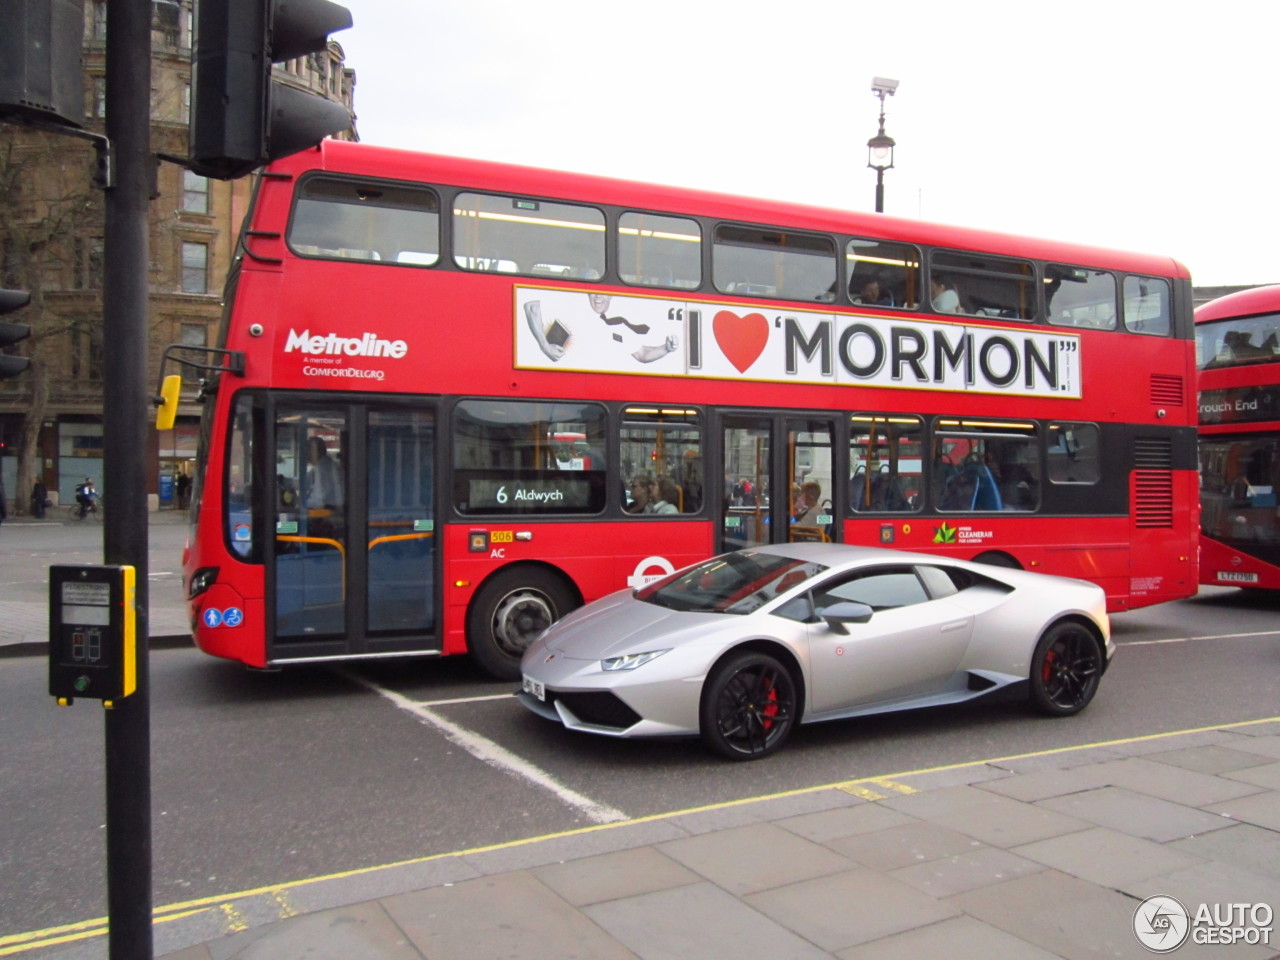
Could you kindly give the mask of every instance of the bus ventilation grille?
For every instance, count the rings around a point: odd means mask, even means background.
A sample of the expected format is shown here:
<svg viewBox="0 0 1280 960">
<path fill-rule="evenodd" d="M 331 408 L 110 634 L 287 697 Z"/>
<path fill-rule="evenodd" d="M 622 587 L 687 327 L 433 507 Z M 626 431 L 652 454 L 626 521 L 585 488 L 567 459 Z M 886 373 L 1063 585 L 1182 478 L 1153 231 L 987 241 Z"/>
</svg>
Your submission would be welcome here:
<svg viewBox="0 0 1280 960">
<path fill-rule="evenodd" d="M 1173 457 L 1172 440 L 1165 438 L 1137 437 L 1134 442 L 1134 450 L 1133 465 L 1135 469 L 1166 470 L 1170 472 L 1173 468 Z"/>
<path fill-rule="evenodd" d="M 1139 528 L 1173 528 L 1173 477 L 1171 472 L 1139 470 L 1135 472 L 1135 525 Z"/>
<path fill-rule="evenodd" d="M 1173 528 L 1173 452 L 1172 441 L 1167 438 L 1137 437 L 1134 443 L 1134 519 L 1136 528 Z"/>
<path fill-rule="evenodd" d="M 1150 384 L 1150 398 L 1152 403 L 1174 406 L 1182 406 L 1185 400 L 1183 377 L 1152 374 Z"/>
</svg>

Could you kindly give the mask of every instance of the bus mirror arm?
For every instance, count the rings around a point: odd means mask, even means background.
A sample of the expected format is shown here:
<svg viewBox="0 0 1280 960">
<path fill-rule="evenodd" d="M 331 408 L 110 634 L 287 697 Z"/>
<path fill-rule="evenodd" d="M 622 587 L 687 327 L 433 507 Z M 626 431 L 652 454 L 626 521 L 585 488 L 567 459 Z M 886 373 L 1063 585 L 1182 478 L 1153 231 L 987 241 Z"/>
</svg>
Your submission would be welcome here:
<svg viewBox="0 0 1280 960">
<path fill-rule="evenodd" d="M 180 397 L 182 378 L 180 374 L 166 375 L 165 371 L 171 360 L 178 365 L 218 373 L 229 373 L 243 378 L 245 370 L 245 352 L 220 348 L 187 346 L 175 343 L 165 349 L 160 363 L 158 388 L 151 401 L 157 406 L 157 429 L 172 429 Z M 205 394 L 210 381 L 201 379 L 200 398 Z M 191 354 L 203 355 L 201 359 L 192 359 Z"/>
</svg>

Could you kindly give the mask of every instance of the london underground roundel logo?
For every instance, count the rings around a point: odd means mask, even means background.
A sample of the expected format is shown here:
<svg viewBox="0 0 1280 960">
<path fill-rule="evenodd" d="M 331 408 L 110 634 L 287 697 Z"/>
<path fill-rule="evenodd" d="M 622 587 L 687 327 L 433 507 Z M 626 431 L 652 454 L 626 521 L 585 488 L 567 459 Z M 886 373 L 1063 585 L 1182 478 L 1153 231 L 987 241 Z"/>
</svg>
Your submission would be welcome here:
<svg viewBox="0 0 1280 960">
<path fill-rule="evenodd" d="M 1163 954 L 1173 952 L 1186 941 L 1190 930 L 1190 917 L 1184 906 L 1174 897 L 1158 895 L 1143 900 L 1136 909 L 1133 919 L 1134 933 L 1141 945 L 1153 953 Z"/>
</svg>

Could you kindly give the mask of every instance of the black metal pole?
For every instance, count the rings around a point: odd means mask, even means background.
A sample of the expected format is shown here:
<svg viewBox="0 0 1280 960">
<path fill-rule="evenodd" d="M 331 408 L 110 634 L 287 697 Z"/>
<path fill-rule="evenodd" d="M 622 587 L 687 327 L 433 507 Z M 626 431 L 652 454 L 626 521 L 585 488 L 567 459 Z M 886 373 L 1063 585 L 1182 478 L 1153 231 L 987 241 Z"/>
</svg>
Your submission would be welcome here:
<svg viewBox="0 0 1280 960">
<path fill-rule="evenodd" d="M 110 960 L 151 960 L 153 955 L 150 736 L 148 647 L 148 541 L 145 452 L 147 417 L 150 407 L 146 385 L 148 282 L 148 213 L 154 162 L 150 150 L 151 0 L 107 0 L 106 127 L 114 167 L 105 200 L 103 489 L 108 506 L 104 519 L 104 562 L 136 567 L 137 692 L 115 702 L 105 713 L 106 769 L 106 841 Z"/>
<path fill-rule="evenodd" d="M 877 180 L 875 198 L 875 212 L 882 213 L 884 209 L 884 186 L 883 182 L 884 170 L 877 167 Z"/>
</svg>

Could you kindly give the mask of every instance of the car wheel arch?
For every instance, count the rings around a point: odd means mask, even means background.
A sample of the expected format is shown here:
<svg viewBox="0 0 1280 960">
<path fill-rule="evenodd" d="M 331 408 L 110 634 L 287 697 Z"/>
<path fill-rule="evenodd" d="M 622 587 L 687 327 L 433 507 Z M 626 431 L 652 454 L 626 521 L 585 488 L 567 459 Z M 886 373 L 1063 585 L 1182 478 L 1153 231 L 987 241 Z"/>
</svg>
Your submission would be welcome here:
<svg viewBox="0 0 1280 960">
<path fill-rule="evenodd" d="M 726 649 L 707 667 L 705 677 L 710 677 L 720 663 L 730 656 L 746 651 L 758 652 L 770 655 L 779 660 L 791 673 L 796 690 L 796 722 L 801 725 L 804 721 L 807 699 L 807 672 L 789 647 L 775 640 L 764 638 L 758 638 L 741 642 Z M 707 694 L 705 682 L 699 700 Z"/>
<path fill-rule="evenodd" d="M 1038 633 L 1036 638 L 1037 642 L 1049 631 L 1058 625 L 1069 623 L 1079 625 L 1090 631 L 1098 642 L 1100 647 L 1105 648 L 1105 641 L 1096 623 L 1086 615 L 1078 613 L 1066 613 L 1058 616 L 1046 623 Z"/>
</svg>

